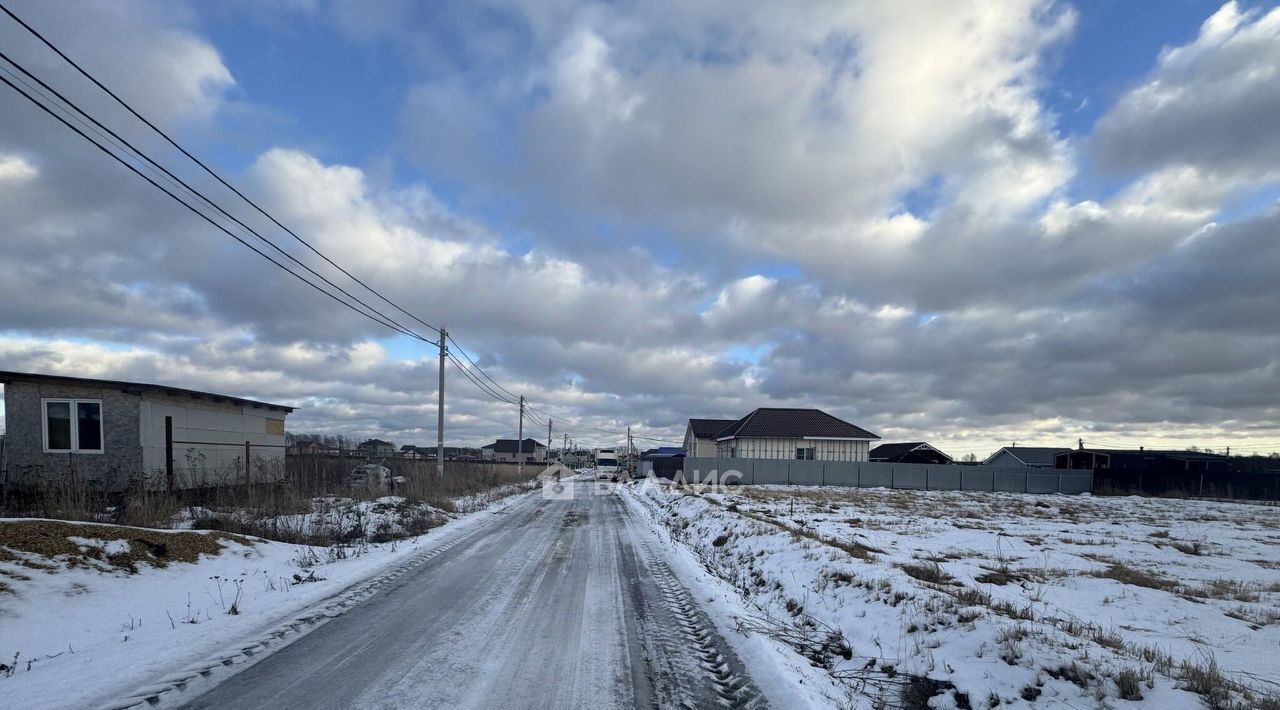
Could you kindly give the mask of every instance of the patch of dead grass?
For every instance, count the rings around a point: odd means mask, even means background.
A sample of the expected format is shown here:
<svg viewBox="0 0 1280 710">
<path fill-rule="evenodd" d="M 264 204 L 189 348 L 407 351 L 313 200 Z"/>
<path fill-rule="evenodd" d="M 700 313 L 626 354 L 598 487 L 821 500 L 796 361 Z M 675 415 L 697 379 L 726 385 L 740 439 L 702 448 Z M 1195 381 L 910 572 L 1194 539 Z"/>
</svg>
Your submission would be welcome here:
<svg viewBox="0 0 1280 710">
<path fill-rule="evenodd" d="M 113 568 L 134 572 L 140 562 L 162 568 L 172 562 L 194 563 L 203 555 L 217 556 L 223 548 L 223 540 L 252 546 L 252 539 L 223 533 L 168 532 L 103 524 L 77 523 L 49 520 L 24 520 L 20 521 L 0 521 L 0 551 L 5 561 L 20 561 L 20 553 L 47 559 L 63 559 L 68 565 L 108 570 Z M 127 542 L 127 549 L 107 555 L 101 547 L 74 542 L 72 537 L 100 541 L 104 545 L 119 541 Z M 25 559 L 32 563 L 24 566 L 51 570 L 49 565 Z"/>
<path fill-rule="evenodd" d="M 1111 560 L 1103 563 L 1108 565 L 1106 569 L 1091 573 L 1094 577 L 1111 579 L 1129 585 L 1164 591 L 1175 591 L 1179 586 L 1176 581 L 1130 565 L 1118 560 Z"/>
</svg>

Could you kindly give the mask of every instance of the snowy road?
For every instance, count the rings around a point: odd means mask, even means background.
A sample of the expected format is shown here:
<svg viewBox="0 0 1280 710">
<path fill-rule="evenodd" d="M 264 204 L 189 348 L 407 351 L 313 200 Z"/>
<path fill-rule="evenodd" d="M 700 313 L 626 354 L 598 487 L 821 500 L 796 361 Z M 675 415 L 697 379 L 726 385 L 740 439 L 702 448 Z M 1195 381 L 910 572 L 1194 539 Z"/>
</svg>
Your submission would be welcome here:
<svg viewBox="0 0 1280 710">
<path fill-rule="evenodd" d="M 513 708 L 760 707 L 764 704 L 731 651 L 677 580 L 619 496 L 593 494 L 593 482 L 575 481 L 572 500 L 548 500 L 536 494 L 507 509 L 484 528 L 358 606 L 219 685 L 185 708 Z"/>
</svg>

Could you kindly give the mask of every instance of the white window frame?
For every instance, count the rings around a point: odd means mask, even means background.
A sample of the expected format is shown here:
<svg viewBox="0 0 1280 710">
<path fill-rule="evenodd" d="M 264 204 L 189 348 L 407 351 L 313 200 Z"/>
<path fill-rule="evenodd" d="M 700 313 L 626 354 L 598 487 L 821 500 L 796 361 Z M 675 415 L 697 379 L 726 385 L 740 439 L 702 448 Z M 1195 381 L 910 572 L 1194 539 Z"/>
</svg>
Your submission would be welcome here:
<svg viewBox="0 0 1280 710">
<path fill-rule="evenodd" d="M 795 460 L 816 460 L 816 447 L 796 447 L 796 456 Z"/>
<path fill-rule="evenodd" d="M 44 453 L 104 454 L 105 450 L 105 408 L 101 399 L 87 398 L 41 398 L 41 415 L 42 445 Z M 47 407 L 48 403 L 67 403 L 70 408 L 70 425 L 71 449 L 50 449 L 49 444 L 49 439 Z M 90 403 L 98 405 L 100 415 L 98 423 L 100 448 L 96 449 L 82 449 L 78 448 L 79 440 L 79 428 L 78 405 L 82 403 Z"/>
</svg>

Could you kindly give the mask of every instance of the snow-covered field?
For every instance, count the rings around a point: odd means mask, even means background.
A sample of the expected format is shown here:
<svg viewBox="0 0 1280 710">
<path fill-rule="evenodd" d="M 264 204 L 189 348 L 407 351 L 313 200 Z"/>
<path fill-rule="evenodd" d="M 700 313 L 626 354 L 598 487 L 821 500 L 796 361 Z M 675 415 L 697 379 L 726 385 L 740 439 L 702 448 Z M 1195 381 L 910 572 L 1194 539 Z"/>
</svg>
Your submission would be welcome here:
<svg viewBox="0 0 1280 710">
<path fill-rule="evenodd" d="M 936 708 L 1040 707 L 1277 708 L 1280 689 L 1280 511 L 1273 507 L 1185 500 L 787 487 L 678 488 L 641 482 L 634 496 L 715 575 L 737 590 L 746 603 L 743 626 L 785 641 L 826 667 L 851 707 L 874 707 L 876 699 L 927 703 Z"/>
<path fill-rule="evenodd" d="M 295 545 L 210 531 L 161 530 L 43 520 L 0 520 L 0 664 L 0 706 L 19 708 L 94 708 L 113 698 L 130 693 L 164 675 L 250 640 L 333 595 L 410 559 L 442 541 L 464 533 L 510 502 L 493 493 L 470 500 L 458 500 L 455 507 L 471 514 L 438 513 L 429 534 L 383 543 L 354 542 L 330 547 Z M 426 514 L 420 510 L 409 510 L 392 497 L 351 505 L 319 500 L 312 514 L 285 517 L 280 524 L 303 530 L 349 530 L 358 525 L 368 538 L 399 533 L 403 521 Z M 529 490 L 520 485 L 502 493 Z"/>
</svg>

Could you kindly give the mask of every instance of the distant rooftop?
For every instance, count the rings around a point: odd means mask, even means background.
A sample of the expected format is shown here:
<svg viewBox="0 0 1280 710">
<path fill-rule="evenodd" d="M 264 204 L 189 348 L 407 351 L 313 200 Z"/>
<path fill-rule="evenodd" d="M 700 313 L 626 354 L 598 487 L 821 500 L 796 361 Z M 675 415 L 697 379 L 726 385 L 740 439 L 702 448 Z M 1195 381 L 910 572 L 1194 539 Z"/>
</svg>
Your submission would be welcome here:
<svg viewBox="0 0 1280 710">
<path fill-rule="evenodd" d="M 287 413 L 294 411 L 294 407 L 269 403 L 222 394 L 212 393 L 158 384 L 76 377 L 70 376 L 8 371 L 0 371 L 0 384 L 8 384 L 12 382 L 26 382 L 56 384 L 60 383 L 73 385 L 118 388 L 124 391 L 139 393 L 143 391 L 156 391 L 208 399 L 218 402 L 223 401 L 242 405 L 280 410 Z"/>
<path fill-rule="evenodd" d="M 905 442 L 901 443 L 887 443 L 878 445 L 870 450 L 869 456 L 889 458 L 911 452 L 921 447 L 926 445 L 926 442 Z"/>
<path fill-rule="evenodd" d="M 716 439 L 737 438 L 820 438 L 843 439 L 876 439 L 880 437 L 864 429 L 817 409 L 791 408 L 758 408 L 716 435 Z"/>
<path fill-rule="evenodd" d="M 494 453 L 532 453 L 536 451 L 536 447 L 541 445 L 539 442 L 531 438 L 524 438 L 522 447 L 516 439 L 498 439 L 492 444 L 484 445 L 483 449 L 496 451 Z M 523 450 L 518 452 L 518 448 Z"/>
<path fill-rule="evenodd" d="M 729 419 L 717 419 L 697 418 L 689 420 L 689 424 L 696 438 L 710 438 L 714 437 L 734 423 L 737 420 Z"/>
<path fill-rule="evenodd" d="M 1070 450 L 1064 447 L 1011 447 L 1003 447 L 990 456 L 986 461 L 990 460 L 1002 452 L 1007 452 L 1026 466 L 1054 466 L 1054 457 L 1057 453 Z"/>
</svg>

